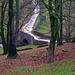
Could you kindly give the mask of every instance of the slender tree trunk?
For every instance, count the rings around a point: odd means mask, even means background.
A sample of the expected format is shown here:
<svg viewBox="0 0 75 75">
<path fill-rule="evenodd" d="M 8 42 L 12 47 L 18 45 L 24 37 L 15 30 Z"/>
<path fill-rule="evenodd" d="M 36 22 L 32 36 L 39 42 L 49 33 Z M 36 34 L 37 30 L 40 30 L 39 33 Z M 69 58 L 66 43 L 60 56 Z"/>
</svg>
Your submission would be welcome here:
<svg viewBox="0 0 75 75">
<path fill-rule="evenodd" d="M 58 30 L 58 35 L 57 35 L 57 46 L 59 46 L 59 45 L 63 45 L 63 41 L 62 41 L 63 40 L 63 31 L 62 31 L 62 0 L 55 0 L 55 7 L 59 6 L 60 5 L 60 7 L 59 8 L 56 8 L 56 15 L 58 16 L 60 14 L 60 20 L 59 21 L 60 21 L 60 25 L 58 24 L 58 19 L 56 19 L 56 27 L 59 27 L 59 30 L 60 30 L 60 34 Z M 61 4 L 61 5 L 60 4 Z M 60 12 L 60 13 L 59 13 Z"/>
<path fill-rule="evenodd" d="M 70 35 L 71 37 L 70 30 L 70 23 L 71 25 L 70 17 L 71 5 L 71 0 L 70 0 L 69 11 L 69 20 L 68 31 L 68 43 L 70 40 Z"/>
<path fill-rule="evenodd" d="M 15 29 L 17 30 L 19 26 L 19 12 L 16 12 L 16 24 Z M 20 10 L 19 9 L 19 0 L 16 0 L 16 11 Z M 15 46 L 17 41 L 17 40 L 16 36 L 14 37 L 15 41 Z M 15 36 L 17 34 L 16 32 Z"/>
<path fill-rule="evenodd" d="M 57 40 L 57 46 L 60 45 L 60 40 L 59 33 L 58 31 Z M 55 8 L 59 5 L 60 1 L 61 0 L 57 1 L 59 0 L 55 0 Z M 59 8 L 55 9 L 55 13 L 58 17 L 59 12 Z M 59 26 L 58 21 L 58 19 L 56 19 L 56 27 L 58 27 Z"/>
<path fill-rule="evenodd" d="M 5 9 L 4 11 L 5 6 L 4 8 L 5 2 L 3 0 L 2 4 L 1 15 L 1 35 L 3 47 L 4 50 L 3 54 L 7 54 L 7 46 L 5 41 L 4 32 L 4 23 L 3 25 L 4 21 L 4 19 Z"/>
<path fill-rule="evenodd" d="M 65 42 L 68 42 L 68 22 L 66 20 L 66 24 L 65 29 L 66 29 L 65 34 Z"/>
<path fill-rule="evenodd" d="M 8 20 L 7 29 L 7 48 L 9 52 L 9 22 Z"/>
<path fill-rule="evenodd" d="M 60 7 L 60 45 L 63 45 L 63 28 L 62 17 L 62 4 Z M 62 3 L 62 0 L 60 0 L 60 3 Z"/>
</svg>

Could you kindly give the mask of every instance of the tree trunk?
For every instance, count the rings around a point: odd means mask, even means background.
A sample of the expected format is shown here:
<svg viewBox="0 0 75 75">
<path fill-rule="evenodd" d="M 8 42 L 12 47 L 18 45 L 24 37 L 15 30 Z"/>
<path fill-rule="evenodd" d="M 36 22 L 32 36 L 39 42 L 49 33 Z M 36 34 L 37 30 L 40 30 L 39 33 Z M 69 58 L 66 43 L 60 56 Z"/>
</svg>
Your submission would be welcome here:
<svg viewBox="0 0 75 75">
<path fill-rule="evenodd" d="M 4 16 L 5 12 L 4 8 L 5 9 L 4 5 L 5 7 L 5 1 L 2 2 L 2 3 L 1 16 L 1 35 L 3 47 L 4 51 L 3 54 L 7 54 L 7 46 L 5 41 L 4 32 L 4 23 L 3 25 L 4 21 Z"/>
<path fill-rule="evenodd" d="M 60 45 L 63 45 L 63 28 L 62 17 L 62 4 L 60 7 Z M 61 1 L 60 3 L 62 3 L 62 0 Z"/>
<path fill-rule="evenodd" d="M 53 62 L 54 53 L 55 43 L 55 39 L 56 41 L 55 36 L 55 18 L 52 13 L 53 12 L 52 7 L 52 0 L 49 0 L 49 7 L 50 11 L 49 12 L 49 17 L 51 25 L 51 33 L 50 44 L 48 50 L 48 54 L 47 63 L 49 63 Z"/>
<path fill-rule="evenodd" d="M 47 63 L 52 63 L 53 62 L 54 54 L 55 43 L 54 38 L 54 34 L 51 32 L 50 44 L 48 50 L 48 54 Z"/>
<path fill-rule="evenodd" d="M 60 40 L 59 33 L 58 31 L 57 40 L 57 47 L 60 43 Z M 57 0 L 55 0 L 55 9 L 59 4 L 60 2 Z M 59 8 L 58 8 L 55 10 L 55 13 L 58 17 L 59 13 Z M 56 27 L 60 26 L 59 25 L 58 23 L 58 19 L 56 19 Z"/>
<path fill-rule="evenodd" d="M 70 17 L 71 5 L 71 0 L 70 0 L 69 11 L 69 20 L 68 31 L 68 42 L 70 42 L 70 35 L 71 37 L 70 30 L 70 23 L 71 25 Z"/>
<path fill-rule="evenodd" d="M 17 30 L 19 26 L 19 12 L 16 12 L 16 23 L 15 30 Z M 16 11 L 19 11 L 19 0 L 16 0 Z M 16 35 L 14 38 L 15 39 L 14 43 L 15 41 L 15 46 L 17 41 Z M 16 31 L 15 36 L 17 33 Z"/>
<path fill-rule="evenodd" d="M 58 31 L 57 40 L 57 46 L 62 45 L 63 45 L 63 37 L 62 24 L 62 0 L 56 1 L 58 0 L 55 0 L 55 4 L 57 7 L 60 3 L 61 4 L 59 8 L 56 9 L 56 14 L 58 14 L 58 16 L 60 11 L 60 26 L 58 24 L 58 19 L 56 22 L 56 26 L 59 26 L 60 34 Z"/>
<path fill-rule="evenodd" d="M 13 43 L 13 32 L 12 34 L 13 30 L 12 32 L 13 28 L 11 27 L 13 27 L 12 23 L 13 25 L 12 21 L 13 23 L 13 0 L 9 0 L 9 30 L 10 34 L 8 35 L 10 36 L 9 39 L 9 52 L 8 56 L 17 56 L 16 47 Z"/>
</svg>

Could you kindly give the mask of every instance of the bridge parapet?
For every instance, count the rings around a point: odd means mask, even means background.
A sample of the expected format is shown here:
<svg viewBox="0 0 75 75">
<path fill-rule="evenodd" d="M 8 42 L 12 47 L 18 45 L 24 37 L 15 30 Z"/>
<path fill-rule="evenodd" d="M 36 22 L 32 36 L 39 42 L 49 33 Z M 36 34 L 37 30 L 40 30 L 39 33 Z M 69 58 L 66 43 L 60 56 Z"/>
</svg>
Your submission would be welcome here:
<svg viewBox="0 0 75 75">
<path fill-rule="evenodd" d="M 21 31 L 20 30 L 18 38 L 23 45 L 36 45 L 47 44 L 48 42 L 37 40 L 34 39 L 34 37 L 28 34 Z"/>
<path fill-rule="evenodd" d="M 44 39 L 50 39 L 50 36 L 46 35 L 43 33 L 39 32 L 35 30 L 31 30 L 33 31 L 31 33 L 35 35 L 39 36 Z"/>
</svg>

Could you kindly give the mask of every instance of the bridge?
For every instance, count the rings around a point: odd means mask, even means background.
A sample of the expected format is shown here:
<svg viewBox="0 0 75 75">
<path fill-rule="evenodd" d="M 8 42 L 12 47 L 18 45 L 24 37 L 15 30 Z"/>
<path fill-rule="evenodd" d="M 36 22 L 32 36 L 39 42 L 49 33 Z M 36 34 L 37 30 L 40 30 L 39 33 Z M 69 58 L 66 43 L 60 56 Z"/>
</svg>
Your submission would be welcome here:
<svg viewBox="0 0 75 75">
<path fill-rule="evenodd" d="M 50 39 L 50 36 L 44 35 L 43 33 L 36 31 L 32 31 L 31 33 L 33 34 L 31 35 L 22 31 L 18 32 L 20 33 L 18 37 L 18 38 L 22 44 L 27 45 L 37 45 L 44 44 L 48 44 Z"/>
<path fill-rule="evenodd" d="M 25 45 L 34 45 L 38 44 L 36 45 L 41 44 L 48 44 L 46 43 L 50 42 L 50 37 L 45 35 L 44 34 L 37 31 L 36 32 L 36 28 L 39 27 L 37 26 L 41 24 L 37 24 L 35 30 L 33 30 L 33 27 L 36 20 L 39 15 L 40 11 L 41 11 L 40 8 L 41 6 L 38 5 L 36 1 L 37 0 L 32 0 L 34 5 L 35 5 L 35 8 L 33 14 L 30 19 L 29 22 L 24 25 L 19 32 L 19 34 L 18 39 Z M 42 16 L 40 20 L 44 20 L 42 21 L 46 20 L 46 17 L 45 16 Z M 36 4 L 37 4 L 37 5 L 36 6 Z"/>
</svg>

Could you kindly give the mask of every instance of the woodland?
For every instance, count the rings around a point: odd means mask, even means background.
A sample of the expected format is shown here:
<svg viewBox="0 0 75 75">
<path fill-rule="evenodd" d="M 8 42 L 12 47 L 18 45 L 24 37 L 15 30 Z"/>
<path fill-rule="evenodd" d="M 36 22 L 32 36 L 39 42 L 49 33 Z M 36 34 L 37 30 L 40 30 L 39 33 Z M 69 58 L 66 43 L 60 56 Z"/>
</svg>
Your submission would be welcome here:
<svg viewBox="0 0 75 75">
<path fill-rule="evenodd" d="M 75 0 L 0 0 L 0 75 L 75 75 Z"/>
</svg>

